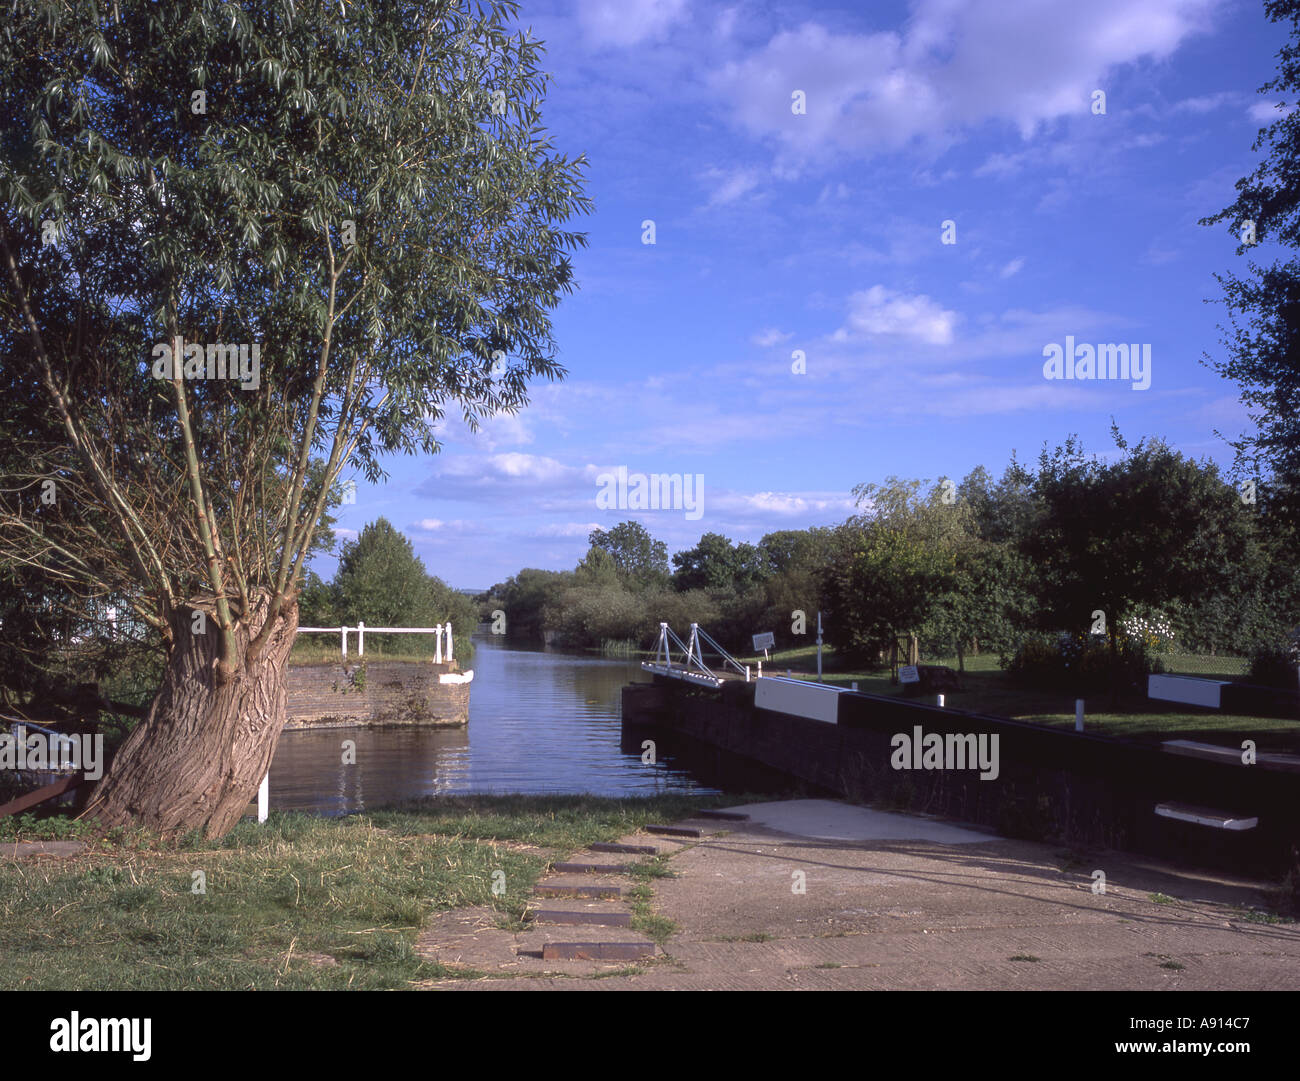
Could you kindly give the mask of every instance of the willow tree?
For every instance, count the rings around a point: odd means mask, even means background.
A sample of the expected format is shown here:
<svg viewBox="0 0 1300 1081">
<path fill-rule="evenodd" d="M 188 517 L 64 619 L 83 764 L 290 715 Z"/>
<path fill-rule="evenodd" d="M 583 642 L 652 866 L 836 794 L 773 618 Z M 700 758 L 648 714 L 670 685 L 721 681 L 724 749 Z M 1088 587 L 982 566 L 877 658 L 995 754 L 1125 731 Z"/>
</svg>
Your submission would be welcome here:
<svg viewBox="0 0 1300 1081">
<path fill-rule="evenodd" d="M 469 422 L 524 406 L 531 380 L 560 378 L 549 313 L 574 286 L 570 256 L 586 237 L 563 226 L 592 205 L 582 192 L 584 159 L 561 156 L 541 127 L 541 44 L 517 28 L 514 2 L 256 0 L 252 3 L 18 0 L 0 34 L 0 435 L 21 450 L 0 488 L 0 561 L 41 570 L 67 603 L 93 608 L 112 598 L 153 631 L 166 655 L 163 679 L 146 718 L 125 741 L 86 811 L 109 825 L 134 821 L 168 834 L 199 828 L 216 837 L 236 823 L 269 765 L 285 714 L 285 674 L 306 555 L 344 469 L 380 481 L 385 454 L 436 452 L 435 423 L 449 410 Z"/>
</svg>

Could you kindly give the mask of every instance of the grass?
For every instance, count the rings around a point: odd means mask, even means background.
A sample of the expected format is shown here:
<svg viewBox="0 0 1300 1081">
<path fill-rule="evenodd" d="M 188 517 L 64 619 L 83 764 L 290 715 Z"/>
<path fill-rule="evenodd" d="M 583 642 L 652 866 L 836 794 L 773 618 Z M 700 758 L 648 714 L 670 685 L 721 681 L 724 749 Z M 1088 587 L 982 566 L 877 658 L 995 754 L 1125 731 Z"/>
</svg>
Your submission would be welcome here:
<svg viewBox="0 0 1300 1081">
<path fill-rule="evenodd" d="M 1238 907 L 1234 907 L 1233 915 L 1244 922 L 1274 925 L 1284 925 L 1296 923 L 1296 919 L 1269 912 Z"/>
<path fill-rule="evenodd" d="M 1121 695 L 1112 709 L 1108 693 L 1086 700 L 1085 730 L 1092 733 L 1145 741 L 1230 735 L 1234 744 L 1247 737 L 1255 740 L 1260 750 L 1300 751 L 1300 728 L 1294 720 L 1252 717 L 1195 710 L 1176 703 L 1159 702 L 1142 695 Z M 965 672 L 961 674 L 964 690 L 944 692 L 947 707 L 1069 729 L 1074 729 L 1074 697 L 1064 693 L 1026 688 L 1015 683 L 1003 670 L 995 653 L 965 657 Z M 891 683 L 888 669 L 848 669 L 840 666 L 832 648 L 824 646 L 823 681 L 832 686 L 848 687 L 856 682 L 861 692 L 890 697 L 904 697 L 904 687 Z M 1233 679 L 1245 674 L 1247 662 L 1243 658 L 1179 655 L 1165 659 L 1170 667 L 1205 678 Z M 776 652 L 764 665 L 764 674 L 807 677 L 816 671 L 816 646 Z M 958 668 L 955 656 L 924 661 Z M 739 661 L 755 666 L 762 657 L 747 657 Z"/>
<path fill-rule="evenodd" d="M 534 884 L 556 854 L 623 835 L 648 822 L 685 816 L 697 808 L 722 804 L 725 798 L 672 796 L 637 799 L 507 796 L 437 798 L 338 820 L 275 812 L 264 826 L 246 820 L 219 842 L 192 836 L 175 846 L 163 846 L 140 834 L 121 835 L 73 857 L 0 863 L 0 989 L 403 989 L 421 981 L 486 974 L 428 962 L 415 949 L 419 931 L 436 911 L 476 906 L 493 907 L 503 920 L 518 926 Z M 651 888 L 645 880 L 634 890 L 634 917 L 649 936 L 660 942 L 673 932 L 672 923 L 650 910 Z M 493 872 L 505 873 L 506 893 L 493 895 Z M 48 822 L 24 830 L 24 840 L 52 829 Z"/>
<path fill-rule="evenodd" d="M 1011 956 L 1009 960 L 1017 962 L 1038 962 L 1042 959 L 1036 956 L 1027 954 L 1017 954 Z"/>
</svg>

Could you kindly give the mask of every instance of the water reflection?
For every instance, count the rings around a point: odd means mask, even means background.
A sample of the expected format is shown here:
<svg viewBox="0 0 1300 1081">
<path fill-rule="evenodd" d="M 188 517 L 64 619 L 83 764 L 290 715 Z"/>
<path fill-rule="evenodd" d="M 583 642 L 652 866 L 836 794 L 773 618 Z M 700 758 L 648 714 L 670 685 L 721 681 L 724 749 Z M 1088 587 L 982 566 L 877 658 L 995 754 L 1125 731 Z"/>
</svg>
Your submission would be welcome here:
<svg viewBox="0 0 1300 1081">
<path fill-rule="evenodd" d="M 591 793 L 605 795 L 649 794 L 671 791 L 712 791 L 660 754 L 657 765 L 643 765 L 640 754 L 620 751 L 621 686 L 643 677 L 637 663 L 507 647 L 499 638 L 477 637 L 469 725 L 461 729 L 349 728 L 284 732 L 271 767 L 271 807 L 339 815 L 415 796 L 446 793 Z M 344 740 L 356 741 L 356 765 L 343 765 Z"/>
</svg>

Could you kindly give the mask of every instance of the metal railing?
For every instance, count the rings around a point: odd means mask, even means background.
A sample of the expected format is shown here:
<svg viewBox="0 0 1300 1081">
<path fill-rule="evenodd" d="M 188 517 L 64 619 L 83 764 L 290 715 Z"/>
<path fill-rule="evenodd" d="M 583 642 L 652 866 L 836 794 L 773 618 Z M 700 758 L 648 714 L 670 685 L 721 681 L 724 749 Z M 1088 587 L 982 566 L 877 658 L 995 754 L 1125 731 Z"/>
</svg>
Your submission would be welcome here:
<svg viewBox="0 0 1300 1081">
<path fill-rule="evenodd" d="M 730 666 L 749 683 L 751 677 L 749 668 L 740 664 L 701 628 L 696 623 L 692 623 L 689 641 L 685 643 L 674 633 L 666 622 L 661 622 L 655 662 L 642 662 L 641 666 L 643 670 L 716 687 L 721 686 L 724 680 L 703 663 L 703 648 L 707 643 L 722 659 L 723 668 Z M 674 644 L 683 654 L 681 665 L 674 665 L 671 648 Z"/>
<path fill-rule="evenodd" d="M 445 660 L 450 663 L 453 659 L 453 638 L 451 622 L 433 627 L 417 628 L 367 627 L 362 620 L 356 626 L 322 627 L 299 627 L 296 633 L 320 633 L 341 634 L 341 655 L 345 660 L 348 655 L 348 634 L 355 631 L 357 635 L 357 656 L 364 656 L 364 640 L 367 629 L 373 634 L 433 634 L 437 636 L 435 646 L 435 663 L 441 663 L 444 658 L 444 635 L 446 644 L 445 651 Z"/>
</svg>

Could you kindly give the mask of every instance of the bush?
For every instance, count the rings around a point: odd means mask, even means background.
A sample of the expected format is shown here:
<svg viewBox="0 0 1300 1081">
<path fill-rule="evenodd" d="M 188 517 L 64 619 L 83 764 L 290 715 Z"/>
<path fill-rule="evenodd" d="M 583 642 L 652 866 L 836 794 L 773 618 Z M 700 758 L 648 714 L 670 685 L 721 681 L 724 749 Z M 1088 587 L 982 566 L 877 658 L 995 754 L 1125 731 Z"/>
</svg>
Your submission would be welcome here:
<svg viewBox="0 0 1300 1081">
<path fill-rule="evenodd" d="M 1034 634 L 1025 639 L 1013 657 L 1001 659 L 1003 666 L 1015 681 L 1034 688 L 1081 693 L 1093 693 L 1109 689 L 1111 677 L 1111 658 L 1108 638 L 1098 635 L 1066 632 L 1054 634 Z M 1120 633 L 1116 645 L 1116 677 L 1119 689 L 1145 691 L 1145 681 L 1148 674 L 1164 672 L 1164 665 L 1152 652 L 1145 635 Z"/>
<path fill-rule="evenodd" d="M 1297 664 L 1300 659 L 1300 652 L 1294 636 L 1291 644 L 1283 646 L 1276 645 L 1259 647 L 1252 652 L 1248 679 L 1251 683 L 1290 690 L 1296 690 L 1298 685 Z"/>
</svg>

